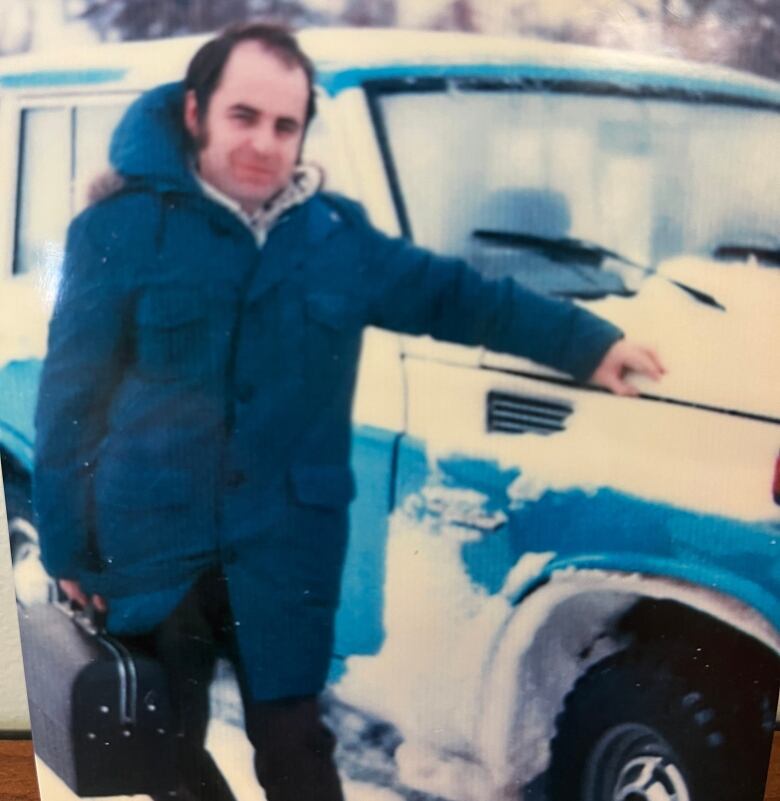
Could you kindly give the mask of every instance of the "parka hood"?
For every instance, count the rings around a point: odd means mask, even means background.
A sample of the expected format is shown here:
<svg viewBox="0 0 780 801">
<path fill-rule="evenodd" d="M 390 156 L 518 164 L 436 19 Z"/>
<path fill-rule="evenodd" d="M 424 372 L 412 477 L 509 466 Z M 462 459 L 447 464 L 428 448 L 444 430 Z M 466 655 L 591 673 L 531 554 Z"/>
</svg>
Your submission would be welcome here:
<svg viewBox="0 0 780 801">
<path fill-rule="evenodd" d="M 162 85 L 143 94 L 130 105 L 114 132 L 110 144 L 109 157 L 112 167 L 123 177 L 150 185 L 159 191 L 169 191 L 173 190 L 199 192 L 199 187 L 188 165 L 189 142 L 183 122 L 183 110 L 185 91 L 183 81 Z"/>
<path fill-rule="evenodd" d="M 88 200 L 91 205 L 119 191 L 129 183 L 146 185 L 159 192 L 176 191 L 204 194 L 203 186 L 192 170 L 189 156 L 190 144 L 183 120 L 185 90 L 184 83 L 180 81 L 159 86 L 143 94 L 130 105 L 112 135 L 109 151 L 111 170 L 96 177 L 90 186 Z M 274 201 L 273 207 L 264 212 L 269 226 L 285 210 L 302 203 L 317 192 L 324 182 L 324 172 L 320 166 L 312 164 L 298 164 L 287 188 Z"/>
</svg>

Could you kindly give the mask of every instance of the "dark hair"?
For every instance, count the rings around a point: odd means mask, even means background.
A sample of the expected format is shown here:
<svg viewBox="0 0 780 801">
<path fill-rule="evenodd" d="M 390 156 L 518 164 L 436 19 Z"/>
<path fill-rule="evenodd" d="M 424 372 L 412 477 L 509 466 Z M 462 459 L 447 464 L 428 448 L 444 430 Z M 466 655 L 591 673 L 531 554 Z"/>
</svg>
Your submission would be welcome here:
<svg viewBox="0 0 780 801">
<path fill-rule="evenodd" d="M 291 31 L 282 25 L 273 23 L 251 22 L 231 25 L 215 38 L 209 41 L 200 48 L 189 63 L 185 78 L 185 89 L 194 91 L 197 104 L 199 121 L 204 122 L 210 100 L 218 86 L 228 59 L 234 48 L 242 42 L 254 41 L 276 56 L 286 65 L 292 68 L 299 67 L 304 71 L 309 89 L 305 121 L 306 127 L 317 112 L 313 85 L 315 73 L 314 65 L 307 55 L 303 52 Z"/>
</svg>

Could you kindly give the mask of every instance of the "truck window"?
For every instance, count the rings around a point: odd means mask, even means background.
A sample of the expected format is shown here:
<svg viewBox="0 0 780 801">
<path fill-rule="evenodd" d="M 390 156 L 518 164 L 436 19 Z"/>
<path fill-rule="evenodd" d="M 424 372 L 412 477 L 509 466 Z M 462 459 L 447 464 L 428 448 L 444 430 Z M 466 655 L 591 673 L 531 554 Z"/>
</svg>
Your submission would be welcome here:
<svg viewBox="0 0 780 801">
<path fill-rule="evenodd" d="M 61 257 L 62 244 L 70 213 L 70 177 L 71 145 L 70 112 L 63 108 L 41 108 L 24 110 L 21 119 L 19 189 L 17 204 L 17 223 L 15 243 L 14 273 L 26 273 L 36 270 L 52 269 Z"/>
<path fill-rule="evenodd" d="M 380 90 L 375 100 L 387 133 L 387 148 L 408 232 L 421 245 L 465 258 L 489 277 L 510 276 L 538 291 L 564 297 L 595 298 L 608 294 L 631 294 L 660 261 L 679 254 L 715 255 L 722 246 L 772 248 L 780 202 L 780 161 L 767 158 L 780 132 L 780 116 L 775 109 L 649 96 L 524 91 L 500 86 L 483 87 L 451 84 L 424 91 L 401 86 Z"/>
<path fill-rule="evenodd" d="M 68 221 L 83 207 L 89 182 L 107 166 L 108 143 L 113 129 L 125 107 L 122 103 L 104 105 L 43 107 L 23 109 L 21 119 L 18 192 L 17 199 L 14 274 L 36 272 L 56 273 L 61 263 Z"/>
</svg>

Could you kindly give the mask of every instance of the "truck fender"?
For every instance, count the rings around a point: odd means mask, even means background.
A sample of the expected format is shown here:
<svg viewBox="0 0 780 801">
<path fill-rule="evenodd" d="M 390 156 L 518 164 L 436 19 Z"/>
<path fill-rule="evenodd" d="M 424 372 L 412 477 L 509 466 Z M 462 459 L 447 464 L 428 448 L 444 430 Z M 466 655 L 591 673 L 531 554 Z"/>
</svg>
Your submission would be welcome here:
<svg viewBox="0 0 780 801">
<path fill-rule="evenodd" d="M 530 593 L 517 607 L 498 634 L 482 685 L 481 715 L 476 734 L 477 749 L 493 783 L 492 798 L 518 801 L 518 789 L 546 771 L 550 760 L 550 745 L 555 733 L 555 721 L 576 681 L 594 664 L 627 647 L 629 641 L 616 624 L 642 599 L 671 600 L 748 636 L 776 655 L 780 654 L 780 634 L 770 622 L 752 608 L 723 593 L 675 579 L 605 571 L 572 569 L 552 574 L 550 581 Z"/>
</svg>

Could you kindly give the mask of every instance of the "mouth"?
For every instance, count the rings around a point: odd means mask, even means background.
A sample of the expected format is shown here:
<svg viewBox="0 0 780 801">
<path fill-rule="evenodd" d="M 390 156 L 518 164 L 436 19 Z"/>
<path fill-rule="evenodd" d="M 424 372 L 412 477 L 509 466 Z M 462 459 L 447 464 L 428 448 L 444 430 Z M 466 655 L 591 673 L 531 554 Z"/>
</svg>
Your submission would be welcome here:
<svg viewBox="0 0 780 801">
<path fill-rule="evenodd" d="M 234 170 L 237 176 L 242 180 L 253 182 L 266 182 L 275 178 L 276 174 L 276 170 L 270 167 L 259 165 L 238 163 L 234 165 Z"/>
</svg>

